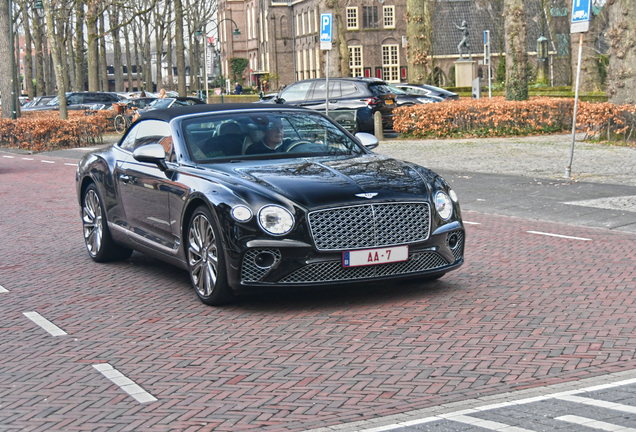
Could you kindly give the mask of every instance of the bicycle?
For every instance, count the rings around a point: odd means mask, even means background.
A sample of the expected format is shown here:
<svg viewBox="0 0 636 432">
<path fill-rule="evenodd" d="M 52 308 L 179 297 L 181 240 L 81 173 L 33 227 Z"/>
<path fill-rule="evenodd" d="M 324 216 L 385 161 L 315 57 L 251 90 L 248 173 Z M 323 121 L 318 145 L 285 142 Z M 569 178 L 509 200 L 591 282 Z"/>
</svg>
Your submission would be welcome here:
<svg viewBox="0 0 636 432">
<path fill-rule="evenodd" d="M 132 112 L 129 116 L 127 113 L 127 108 L 126 104 L 116 103 L 112 105 L 117 114 L 114 119 L 114 128 L 117 133 L 122 134 L 132 125 L 133 121 L 134 112 L 135 108 L 132 108 Z"/>
</svg>

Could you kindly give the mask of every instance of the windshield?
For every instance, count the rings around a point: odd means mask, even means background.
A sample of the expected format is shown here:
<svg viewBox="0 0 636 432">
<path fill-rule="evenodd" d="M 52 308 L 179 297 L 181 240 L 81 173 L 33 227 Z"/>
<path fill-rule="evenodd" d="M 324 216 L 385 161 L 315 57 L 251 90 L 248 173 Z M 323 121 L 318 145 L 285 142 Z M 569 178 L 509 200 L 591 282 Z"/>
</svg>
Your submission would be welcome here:
<svg viewBox="0 0 636 432">
<path fill-rule="evenodd" d="M 269 112 L 235 113 L 227 115 L 200 117 L 183 121 L 183 126 L 186 145 L 193 161 L 204 163 L 230 159 L 235 160 L 261 158 L 279 158 L 361 154 L 364 150 L 329 120 L 315 113 L 293 112 Z"/>
<path fill-rule="evenodd" d="M 169 98 L 165 98 L 161 99 L 162 98 L 154 100 L 151 104 L 150 102 L 149 107 L 153 109 L 158 109 L 169 108 L 174 99 Z"/>
<path fill-rule="evenodd" d="M 385 84 L 383 83 L 380 83 L 376 84 L 370 84 L 369 86 L 369 90 L 375 95 L 387 94 L 391 93 L 391 89 Z"/>
<path fill-rule="evenodd" d="M 46 105 L 57 105 L 59 104 L 59 100 L 57 96 L 55 97 L 49 101 Z"/>
</svg>

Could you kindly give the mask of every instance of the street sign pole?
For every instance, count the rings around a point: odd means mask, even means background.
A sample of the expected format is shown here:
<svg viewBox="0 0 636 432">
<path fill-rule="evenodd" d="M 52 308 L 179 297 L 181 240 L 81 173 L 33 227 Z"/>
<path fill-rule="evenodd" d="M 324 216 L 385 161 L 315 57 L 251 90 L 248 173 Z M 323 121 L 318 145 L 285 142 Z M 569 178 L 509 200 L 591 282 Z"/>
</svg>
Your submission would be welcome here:
<svg viewBox="0 0 636 432">
<path fill-rule="evenodd" d="M 578 106 L 580 79 L 583 41 L 583 33 L 589 31 L 591 15 L 591 0 L 573 0 L 572 8 L 571 27 L 571 34 L 579 33 L 579 44 L 578 57 L 577 72 L 575 88 L 575 96 L 573 112 L 571 148 L 569 161 L 565 171 L 565 178 L 571 178 L 571 169 L 573 161 L 576 129 L 576 122 Z"/>
<path fill-rule="evenodd" d="M 320 49 L 326 51 L 326 84 L 326 99 L 325 112 L 328 117 L 329 110 L 329 52 L 332 48 L 332 33 L 333 15 L 330 13 L 321 14 L 321 18 L 320 23 L 321 23 L 320 32 Z"/>
<path fill-rule="evenodd" d="M 491 61 L 490 38 L 490 34 L 489 30 L 484 30 L 484 62 L 487 66 L 488 72 L 488 77 L 489 99 L 493 98 L 492 97 L 491 82 Z"/>
</svg>

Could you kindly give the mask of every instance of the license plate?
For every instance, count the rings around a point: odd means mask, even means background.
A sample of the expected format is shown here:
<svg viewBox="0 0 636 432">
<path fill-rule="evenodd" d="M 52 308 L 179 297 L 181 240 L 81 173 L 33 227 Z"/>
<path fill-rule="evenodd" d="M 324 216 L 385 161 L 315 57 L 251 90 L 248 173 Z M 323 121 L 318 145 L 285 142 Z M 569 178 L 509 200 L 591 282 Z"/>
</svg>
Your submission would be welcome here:
<svg viewBox="0 0 636 432">
<path fill-rule="evenodd" d="M 385 100 L 385 104 L 388 105 L 393 105 L 393 100 Z"/>
<path fill-rule="evenodd" d="M 408 246 L 400 246 L 396 247 L 390 247 L 343 252 L 343 267 L 351 267 L 375 265 L 397 262 L 408 261 Z"/>
</svg>

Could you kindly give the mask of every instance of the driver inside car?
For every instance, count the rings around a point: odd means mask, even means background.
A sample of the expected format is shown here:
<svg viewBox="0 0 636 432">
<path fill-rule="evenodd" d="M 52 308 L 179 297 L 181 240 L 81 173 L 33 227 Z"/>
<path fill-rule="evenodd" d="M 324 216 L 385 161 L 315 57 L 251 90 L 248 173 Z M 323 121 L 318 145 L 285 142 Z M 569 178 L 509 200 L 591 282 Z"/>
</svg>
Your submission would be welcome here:
<svg viewBox="0 0 636 432">
<path fill-rule="evenodd" d="M 285 152 L 287 147 L 283 141 L 284 133 L 283 125 L 280 119 L 276 118 L 271 118 L 268 123 L 263 139 L 259 142 L 254 143 L 248 147 L 245 153 L 247 155 L 267 154 Z"/>
</svg>

